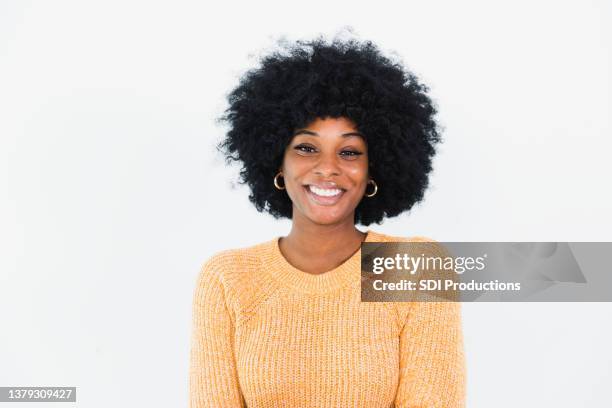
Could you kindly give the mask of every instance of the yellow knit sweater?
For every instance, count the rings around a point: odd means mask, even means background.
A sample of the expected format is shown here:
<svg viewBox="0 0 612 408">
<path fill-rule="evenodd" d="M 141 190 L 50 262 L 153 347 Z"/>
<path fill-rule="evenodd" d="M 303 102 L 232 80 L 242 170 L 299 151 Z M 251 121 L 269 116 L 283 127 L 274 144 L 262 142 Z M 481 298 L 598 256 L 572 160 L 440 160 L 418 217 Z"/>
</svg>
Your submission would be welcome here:
<svg viewBox="0 0 612 408">
<path fill-rule="evenodd" d="M 360 250 L 332 271 L 317 275 L 298 270 L 287 261 L 280 251 L 277 238 L 249 247 L 218 252 L 205 262 L 198 276 L 193 301 L 193 321 L 190 360 L 190 408 L 217 407 L 240 407 L 257 408 L 280 407 L 297 408 L 301 407 L 436 408 L 464 407 L 466 378 L 460 302 L 360 302 Z M 425 238 L 399 238 L 368 230 L 365 242 L 431 241 Z"/>
</svg>

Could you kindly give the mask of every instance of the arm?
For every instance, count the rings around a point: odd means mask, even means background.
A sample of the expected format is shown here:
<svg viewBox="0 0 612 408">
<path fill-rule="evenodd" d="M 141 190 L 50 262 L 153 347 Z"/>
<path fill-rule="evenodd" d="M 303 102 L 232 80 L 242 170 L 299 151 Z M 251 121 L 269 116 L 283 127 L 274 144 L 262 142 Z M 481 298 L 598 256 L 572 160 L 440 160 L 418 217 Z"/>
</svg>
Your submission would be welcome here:
<svg viewBox="0 0 612 408">
<path fill-rule="evenodd" d="M 400 380 L 395 402 L 395 408 L 465 408 L 466 372 L 461 321 L 461 302 L 428 302 L 410 302 L 406 319 L 400 333 Z"/>
<path fill-rule="evenodd" d="M 189 383 L 190 391 L 189 402 L 189 408 L 220 407 L 243 407 L 243 399 L 240 391 L 233 348 L 234 332 L 234 319 L 226 303 L 225 291 L 214 268 L 210 259 L 203 266 L 196 283 L 193 301 L 193 310 L 190 358 Z"/>
</svg>

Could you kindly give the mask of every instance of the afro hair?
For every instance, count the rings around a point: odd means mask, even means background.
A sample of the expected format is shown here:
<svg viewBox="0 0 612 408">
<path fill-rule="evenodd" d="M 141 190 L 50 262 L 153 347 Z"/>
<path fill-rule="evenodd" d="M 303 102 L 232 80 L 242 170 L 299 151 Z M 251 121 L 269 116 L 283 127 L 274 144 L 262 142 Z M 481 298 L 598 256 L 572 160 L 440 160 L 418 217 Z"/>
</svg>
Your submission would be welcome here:
<svg viewBox="0 0 612 408">
<path fill-rule="evenodd" d="M 417 77 L 399 63 L 385 57 L 372 41 L 344 40 L 334 39 L 330 44 L 320 36 L 311 41 L 280 42 L 278 49 L 260 58 L 260 66 L 250 70 L 240 77 L 239 83 L 227 96 L 229 106 L 218 120 L 229 125 L 225 138 L 217 145 L 228 163 L 235 161 L 241 162 L 240 183 L 249 185 L 250 191 L 249 199 L 260 212 L 266 211 L 276 218 L 292 218 L 292 203 L 286 192 L 274 188 L 273 179 L 281 165 L 286 147 L 290 142 L 295 129 L 305 127 L 317 118 L 349 118 L 366 138 L 369 160 L 369 173 L 379 186 L 375 197 L 362 199 L 355 211 L 355 224 L 367 225 L 380 222 L 386 217 L 392 217 L 410 209 L 422 199 L 427 186 L 436 144 L 442 141 L 434 117 L 437 111 L 428 93 L 428 87 L 420 83 Z"/>
</svg>

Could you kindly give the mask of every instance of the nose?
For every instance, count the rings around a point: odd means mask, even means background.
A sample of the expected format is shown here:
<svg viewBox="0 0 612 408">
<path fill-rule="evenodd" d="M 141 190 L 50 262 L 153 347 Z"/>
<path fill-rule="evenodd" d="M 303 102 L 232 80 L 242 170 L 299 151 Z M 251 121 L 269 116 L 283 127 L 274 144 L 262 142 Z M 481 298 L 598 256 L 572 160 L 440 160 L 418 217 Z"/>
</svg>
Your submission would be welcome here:
<svg viewBox="0 0 612 408">
<path fill-rule="evenodd" d="M 325 177 L 329 177 L 335 175 L 337 176 L 341 174 L 341 170 L 338 161 L 338 157 L 333 153 L 328 154 L 322 154 L 316 164 L 314 168 L 314 173 L 320 176 Z"/>
</svg>

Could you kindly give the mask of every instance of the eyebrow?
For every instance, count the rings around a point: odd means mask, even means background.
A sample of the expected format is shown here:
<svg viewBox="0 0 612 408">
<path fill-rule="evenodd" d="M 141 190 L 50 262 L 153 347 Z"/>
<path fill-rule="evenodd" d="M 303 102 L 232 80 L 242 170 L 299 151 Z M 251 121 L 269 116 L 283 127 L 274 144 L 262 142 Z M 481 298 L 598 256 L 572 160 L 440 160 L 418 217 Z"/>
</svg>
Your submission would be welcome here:
<svg viewBox="0 0 612 408">
<path fill-rule="evenodd" d="M 296 136 L 300 134 L 306 134 L 314 136 L 319 136 L 319 134 L 313 131 L 312 131 L 305 129 L 299 129 L 294 132 L 293 136 Z M 341 134 L 342 137 L 346 137 L 355 136 L 361 137 L 365 139 L 365 137 L 362 133 L 355 131 L 353 132 L 349 132 Z"/>
</svg>

